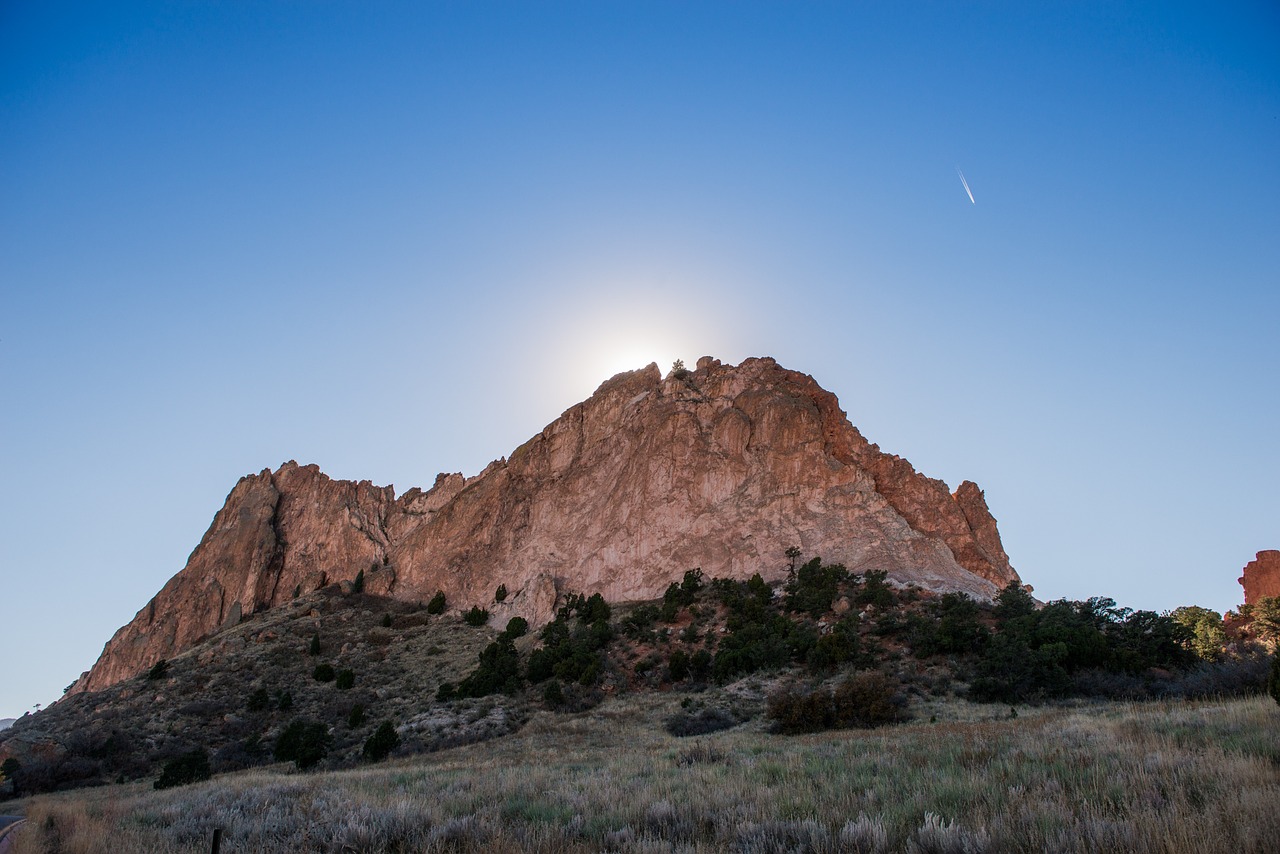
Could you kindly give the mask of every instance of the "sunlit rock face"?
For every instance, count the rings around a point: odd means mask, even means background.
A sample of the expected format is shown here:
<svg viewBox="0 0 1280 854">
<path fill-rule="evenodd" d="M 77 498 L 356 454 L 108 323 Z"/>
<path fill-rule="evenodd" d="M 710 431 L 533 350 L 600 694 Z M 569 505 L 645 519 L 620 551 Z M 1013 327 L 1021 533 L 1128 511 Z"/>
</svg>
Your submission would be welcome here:
<svg viewBox="0 0 1280 854">
<path fill-rule="evenodd" d="M 730 366 L 704 356 L 693 371 L 663 378 L 656 365 L 616 376 L 513 452 L 472 478 L 442 473 L 430 490 L 411 489 L 397 500 L 391 487 L 331 480 L 315 467 L 292 464 L 241 479 L 186 565 L 112 641 L 74 690 L 94 690 L 131 676 L 245 616 L 333 582 L 350 582 L 363 569 L 366 592 L 424 601 L 443 589 L 452 609 L 487 606 L 500 622 L 518 614 L 536 624 L 548 620 L 564 592 L 600 593 L 611 602 L 655 599 L 688 569 L 699 568 L 709 577 L 782 579 L 789 568 L 784 552 L 792 546 L 855 571 L 885 570 L 895 582 L 989 598 L 1008 582 L 1018 581 L 980 488 L 966 481 L 953 495 L 942 481 L 924 477 L 902 458 L 883 453 L 850 424 L 835 398 L 807 375 L 784 369 L 766 357 Z M 510 593 L 501 605 L 492 602 L 499 583 Z"/>
<path fill-rule="evenodd" d="M 1280 597 L 1280 550 L 1265 550 L 1257 553 L 1256 558 L 1245 566 L 1242 575 L 1238 580 L 1244 590 L 1245 604 L 1254 605 L 1264 598 Z"/>
</svg>

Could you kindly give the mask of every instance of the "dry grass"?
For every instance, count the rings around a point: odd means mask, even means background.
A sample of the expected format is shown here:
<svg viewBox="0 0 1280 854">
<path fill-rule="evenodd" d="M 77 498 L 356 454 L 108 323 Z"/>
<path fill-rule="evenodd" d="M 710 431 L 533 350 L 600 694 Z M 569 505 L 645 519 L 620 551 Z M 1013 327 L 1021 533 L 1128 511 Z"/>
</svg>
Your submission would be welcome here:
<svg viewBox="0 0 1280 854">
<path fill-rule="evenodd" d="M 795 737 L 772 736 L 752 725 L 690 741 L 665 735 L 659 721 L 677 707 L 672 697 L 634 695 L 570 717 L 539 713 L 516 735 L 374 767 L 306 775 L 272 769 L 225 775 L 207 783 L 159 793 L 134 784 L 33 799 L 27 805 L 29 826 L 15 852 L 205 852 L 214 827 L 227 829 L 223 851 L 475 851 L 994 852 L 999 851 L 1268 852 L 1280 838 L 1280 709 L 1269 699 L 1086 706 L 1040 710 L 1011 720 L 961 720 Z M 961 717 L 983 717 L 972 706 Z M 987 719 L 1002 710 L 986 707 Z"/>
</svg>

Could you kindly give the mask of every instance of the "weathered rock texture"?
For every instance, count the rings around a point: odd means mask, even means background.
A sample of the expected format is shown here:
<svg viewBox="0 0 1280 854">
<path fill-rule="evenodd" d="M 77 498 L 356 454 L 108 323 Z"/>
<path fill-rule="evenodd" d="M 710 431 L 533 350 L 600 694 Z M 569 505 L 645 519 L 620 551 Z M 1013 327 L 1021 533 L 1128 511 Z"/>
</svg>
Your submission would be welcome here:
<svg viewBox="0 0 1280 854">
<path fill-rule="evenodd" d="M 654 599 L 694 566 L 711 576 L 783 578 L 788 568 L 783 553 L 790 546 L 859 571 L 883 568 L 895 582 L 988 597 L 1017 578 L 980 488 L 966 481 L 953 495 L 943 482 L 920 475 L 906 460 L 882 452 L 850 424 L 835 397 L 806 375 L 781 368 L 770 358 L 750 359 L 735 368 L 705 356 L 693 372 L 663 379 L 657 366 L 617 375 L 511 454 L 472 478 L 442 473 L 428 492 L 413 488 L 397 499 L 391 487 L 331 480 L 314 467 L 290 464 L 240 480 L 187 564 L 128 625 L 119 630 L 74 690 L 95 690 L 131 676 L 249 614 L 329 583 L 350 581 L 363 569 L 367 591 L 420 601 L 443 589 L 453 609 L 484 604 L 501 620 L 518 613 L 536 623 L 551 618 L 558 596 L 567 591 L 602 594 L 610 601 Z M 501 606 L 492 602 L 499 583 L 511 593 Z"/>
<path fill-rule="evenodd" d="M 1242 575 L 1238 580 L 1244 590 L 1245 604 L 1254 605 L 1262 599 L 1270 597 L 1280 597 L 1280 550 L 1265 550 L 1257 553 L 1256 558 L 1245 566 Z"/>
</svg>

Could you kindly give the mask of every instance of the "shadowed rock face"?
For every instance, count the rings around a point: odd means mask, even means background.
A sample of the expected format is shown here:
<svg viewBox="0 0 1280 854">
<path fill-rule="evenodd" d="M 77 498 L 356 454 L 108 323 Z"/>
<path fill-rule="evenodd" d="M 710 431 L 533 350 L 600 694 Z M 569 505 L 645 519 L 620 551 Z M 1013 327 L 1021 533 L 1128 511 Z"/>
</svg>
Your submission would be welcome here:
<svg viewBox="0 0 1280 854">
<path fill-rule="evenodd" d="M 1254 605 L 1264 598 L 1280 596 L 1280 550 L 1265 550 L 1257 553 L 1256 558 L 1245 566 L 1242 575 L 1238 580 L 1244 590 L 1245 604 Z"/>
<path fill-rule="evenodd" d="M 549 619 L 562 592 L 600 593 L 610 601 L 654 599 L 694 566 L 710 576 L 783 578 L 788 570 L 784 552 L 790 546 L 859 571 L 883 568 L 896 582 L 987 597 L 1017 578 L 980 489 L 967 481 L 953 495 L 941 481 L 922 476 L 905 460 L 882 452 L 849 423 L 835 397 L 806 375 L 780 368 L 771 358 L 751 359 L 734 368 L 704 356 L 693 373 L 663 379 L 656 365 L 614 377 L 515 451 L 472 478 L 442 473 L 428 492 L 413 488 L 396 500 L 392 488 L 329 479 L 315 467 L 290 464 L 241 479 L 185 567 L 107 644 L 100 659 L 73 690 L 95 690 L 129 677 L 246 615 L 364 571 L 366 591 L 420 601 L 443 589 L 452 608 L 489 607 L 499 625 L 517 613 L 536 624 Z M 511 594 L 500 605 L 492 602 L 499 583 Z"/>
</svg>

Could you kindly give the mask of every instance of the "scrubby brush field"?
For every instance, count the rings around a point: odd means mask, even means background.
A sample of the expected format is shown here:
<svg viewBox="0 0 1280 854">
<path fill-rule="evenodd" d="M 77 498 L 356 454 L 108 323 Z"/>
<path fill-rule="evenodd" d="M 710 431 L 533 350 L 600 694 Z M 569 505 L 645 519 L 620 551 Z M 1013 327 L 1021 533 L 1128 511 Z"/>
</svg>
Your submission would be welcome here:
<svg viewBox="0 0 1280 854">
<path fill-rule="evenodd" d="M 674 738 L 660 724 L 679 707 L 674 696 L 631 695 L 574 715 L 537 712 L 521 731 L 505 738 L 352 770 L 301 774 L 284 765 L 223 775 L 205 783 L 161 792 L 139 784 L 36 797 L 25 804 L 30 821 L 14 852 L 208 852 L 214 829 L 224 828 L 223 852 L 611 851 L 854 852 L 1272 852 L 1280 837 L 1280 709 L 1270 698 L 1081 705 L 1036 709 L 1008 718 L 1008 708 L 953 701 L 936 708 L 935 722 L 797 736 L 771 735 L 756 723 L 701 737 Z"/>
</svg>

